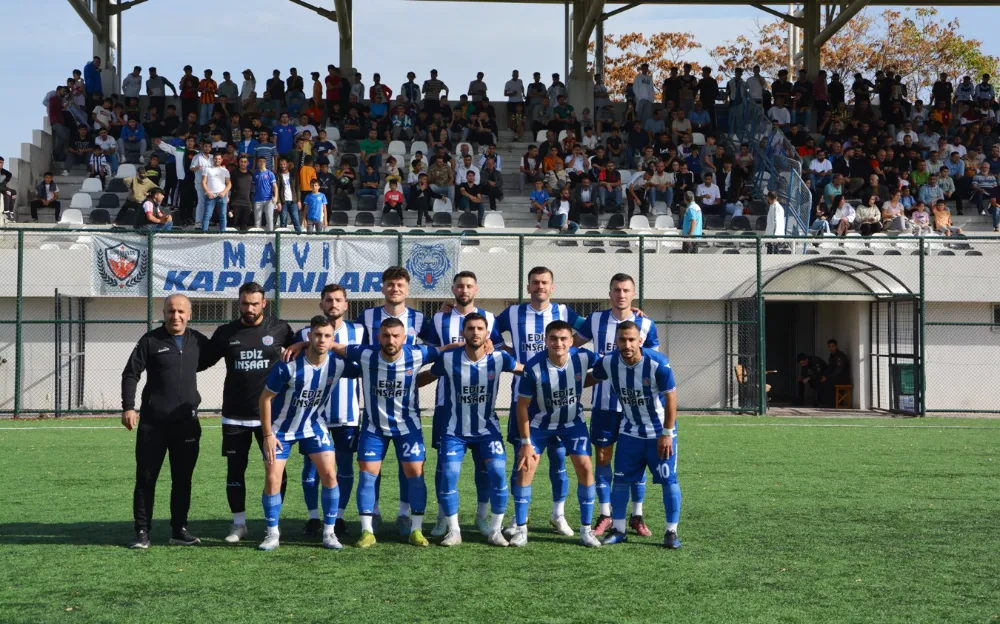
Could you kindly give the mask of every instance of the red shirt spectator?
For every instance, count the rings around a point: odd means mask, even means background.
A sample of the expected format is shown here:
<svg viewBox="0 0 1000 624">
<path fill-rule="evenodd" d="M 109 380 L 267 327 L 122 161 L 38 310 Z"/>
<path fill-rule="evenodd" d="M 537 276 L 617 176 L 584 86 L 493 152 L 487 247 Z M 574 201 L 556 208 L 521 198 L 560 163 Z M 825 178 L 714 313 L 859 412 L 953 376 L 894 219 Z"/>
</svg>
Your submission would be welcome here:
<svg viewBox="0 0 1000 624">
<path fill-rule="evenodd" d="M 401 191 L 397 190 L 389 190 L 385 195 L 384 199 L 386 204 L 394 205 L 403 203 L 403 195 Z"/>
</svg>

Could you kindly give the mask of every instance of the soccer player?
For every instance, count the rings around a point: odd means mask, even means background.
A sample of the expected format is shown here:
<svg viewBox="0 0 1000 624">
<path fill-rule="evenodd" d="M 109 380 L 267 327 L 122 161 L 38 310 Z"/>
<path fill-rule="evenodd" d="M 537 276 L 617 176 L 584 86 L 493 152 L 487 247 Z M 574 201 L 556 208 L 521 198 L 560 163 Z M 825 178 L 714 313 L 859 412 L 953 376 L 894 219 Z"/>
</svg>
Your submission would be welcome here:
<svg viewBox="0 0 1000 624">
<path fill-rule="evenodd" d="M 631 484 L 638 483 L 647 467 L 652 471 L 654 483 L 662 484 L 667 524 L 663 545 L 673 550 L 682 547 L 677 535 L 681 503 L 681 493 L 676 474 L 677 441 L 676 422 L 677 407 L 675 382 L 668 358 L 661 353 L 642 347 L 643 339 L 640 327 L 630 320 L 619 324 L 616 331 L 616 350 L 600 359 L 594 366 L 591 376 L 594 380 L 608 381 L 623 408 L 619 440 L 614 459 L 614 480 L 611 493 L 612 529 L 602 542 L 606 545 L 626 542 L 625 516 Z"/>
<path fill-rule="evenodd" d="M 321 411 L 336 449 L 335 454 L 339 501 L 335 532 L 338 538 L 344 538 L 348 533 L 343 513 L 349 502 L 354 482 L 354 452 L 360 413 L 360 383 L 354 378 L 342 377 L 335 387 L 331 388 L 327 402 Z M 338 284 L 328 284 L 321 291 L 320 309 L 331 322 L 334 330 L 334 342 L 338 344 L 364 344 L 364 329 L 361 325 L 343 320 L 348 308 L 346 289 Z M 302 487 L 309 518 L 304 530 L 306 536 L 317 536 L 322 525 L 318 507 L 319 493 L 317 470 L 305 453 L 302 471 Z M 309 327 L 304 327 L 298 334 L 298 341 L 303 342 L 308 341 Z"/>
<path fill-rule="evenodd" d="M 418 337 L 426 340 L 429 326 L 423 313 L 406 305 L 410 284 L 410 274 L 404 267 L 394 266 L 386 269 L 382 275 L 382 293 L 385 299 L 384 306 L 366 309 L 355 322 L 360 323 L 366 330 L 368 345 L 379 345 L 379 331 L 382 321 L 391 318 L 399 320 L 404 326 L 405 345 L 415 345 Z M 411 512 L 407 480 L 400 465 L 397 471 L 400 490 L 400 507 L 396 522 L 400 535 L 405 536 L 409 533 L 411 522 Z M 376 488 L 375 518 L 381 518 L 378 500 L 380 491 L 380 478 Z M 419 405 L 415 397 L 414 404 Z"/>
<path fill-rule="evenodd" d="M 599 518 L 594 527 L 594 535 L 602 536 L 611 526 L 611 495 L 612 473 L 611 463 L 620 425 L 622 408 L 609 382 L 602 382 L 593 387 L 591 423 L 591 439 L 594 445 L 596 458 L 595 474 L 598 502 L 600 506 Z M 620 323 L 627 321 L 634 322 L 639 329 L 643 347 L 655 350 L 659 345 L 655 323 L 648 317 L 637 315 L 631 305 L 636 294 L 635 283 L 632 277 L 622 272 L 611 277 L 609 294 L 612 308 L 592 313 L 579 331 L 577 346 L 592 340 L 594 351 L 600 356 L 605 356 L 615 349 L 616 330 Z M 641 480 L 632 486 L 633 511 L 628 524 L 637 534 L 649 537 L 651 533 L 642 518 L 645 489 L 645 472 Z"/>
<path fill-rule="evenodd" d="M 212 366 L 221 359 L 225 358 L 226 370 L 223 392 L 222 419 L 222 454 L 227 460 L 226 488 L 227 500 L 233 516 L 233 523 L 229 533 L 225 539 L 226 543 L 237 543 L 248 535 L 246 523 L 246 491 L 245 476 L 251 444 L 255 439 L 259 448 L 263 451 L 263 438 L 258 401 L 273 365 L 279 360 L 282 348 L 290 346 L 295 340 L 293 331 L 287 323 L 264 315 L 267 304 L 263 287 L 253 281 L 242 285 L 239 290 L 239 318 L 217 328 L 210 339 L 211 353 L 207 358 L 205 366 Z M 283 499 L 287 478 L 282 473 L 280 493 Z"/>
<path fill-rule="evenodd" d="M 337 357 L 327 355 L 333 342 L 334 331 L 332 322 L 326 316 L 316 315 L 310 322 L 309 346 L 291 362 L 281 362 L 272 369 L 258 401 L 264 438 L 265 484 L 262 499 L 267 530 L 266 537 L 258 548 L 269 551 L 278 548 L 280 535 L 278 526 L 281 508 L 280 481 L 293 444 L 299 442 L 315 466 L 322 482 L 323 532 L 323 547 L 339 550 L 342 546 L 335 533 L 339 494 L 335 465 L 335 448 L 321 413 L 330 391 L 344 375 L 358 376 L 357 366 Z"/>
<path fill-rule="evenodd" d="M 470 271 L 461 271 L 454 276 L 451 290 L 455 300 L 448 312 L 442 311 L 435 313 L 432 318 L 427 343 L 436 347 L 463 341 L 463 327 L 468 314 L 477 313 L 486 319 L 488 340 L 497 345 L 503 340 L 494 332 L 495 318 L 492 313 L 478 308 L 475 301 L 478 291 L 477 275 Z M 489 520 L 490 488 L 485 464 L 479 456 L 480 445 L 473 445 L 471 449 L 475 467 L 474 473 L 478 504 L 476 520 L 477 526 L 484 535 L 489 536 Z M 440 441 L 444 425 L 450 415 L 445 407 L 446 395 L 446 384 L 438 384 L 434 413 L 432 421 L 432 448 L 440 452 Z M 435 537 L 445 536 L 449 528 L 443 506 L 439 504 L 437 522 L 431 533 Z M 440 487 L 439 480 L 442 476 L 443 462 L 439 461 L 436 466 L 435 476 L 436 492 Z"/>
<path fill-rule="evenodd" d="M 510 306 L 497 316 L 496 329 L 498 334 L 506 333 L 510 335 L 509 347 L 518 361 L 523 364 L 537 354 L 545 350 L 544 332 L 549 323 L 555 320 L 567 321 L 575 330 L 583 326 L 584 319 L 564 305 L 552 303 L 549 298 L 554 290 L 553 273 L 549 268 L 539 266 L 529 270 L 527 288 L 530 298 L 529 302 Z M 552 485 L 553 509 L 549 523 L 558 533 L 571 537 L 574 533 L 564 518 L 564 506 L 568 491 L 568 479 L 565 466 L 566 450 L 559 438 L 554 438 L 548 448 L 549 472 Z M 512 384 L 511 410 L 508 425 L 508 441 L 514 445 L 514 454 L 518 454 L 519 441 L 516 425 L 516 406 L 518 399 L 518 385 L 521 378 L 515 377 Z M 511 475 L 512 488 L 517 475 L 515 467 Z"/>
<path fill-rule="evenodd" d="M 411 520 L 408 535 L 409 544 L 427 547 L 428 542 L 421 532 L 427 494 L 423 473 L 425 450 L 418 409 L 416 375 L 420 368 L 437 360 L 441 352 L 433 347 L 407 344 L 406 328 L 401 320 L 387 317 L 379 324 L 378 347 L 370 345 L 333 345 L 332 350 L 348 360 L 360 364 L 364 396 L 364 412 L 358 444 L 359 483 L 357 493 L 357 505 L 363 531 L 356 545 L 364 549 L 376 543 L 373 528 L 376 492 L 375 483 L 390 442 L 394 445 L 410 496 Z"/>
<path fill-rule="evenodd" d="M 513 488 L 516 528 L 510 532 L 509 545 L 518 547 L 527 545 L 527 518 L 531 497 L 531 485 L 540 452 L 548 446 L 552 438 L 559 438 L 567 449 L 578 477 L 578 498 L 581 512 L 580 539 L 582 544 L 589 547 L 601 546 L 591 527 L 596 490 L 590 457 L 590 441 L 583 415 L 581 400 L 589 370 L 598 359 L 592 351 L 573 347 L 573 326 L 563 320 L 554 320 L 545 327 L 546 350 L 532 357 L 525 365 L 519 388 L 517 407 L 517 426 L 521 441 L 514 467 L 517 475 Z"/>
<path fill-rule="evenodd" d="M 481 514 L 477 514 L 477 524 L 492 545 L 508 546 L 501 531 L 508 495 L 506 480 L 506 455 L 495 407 L 502 371 L 520 373 L 523 368 L 510 354 L 498 350 L 487 353 L 486 345 L 490 334 L 490 319 L 477 311 L 464 315 L 461 333 L 465 349 L 445 352 L 430 370 L 419 373 L 418 384 L 425 385 L 438 377 L 439 394 L 443 394 L 443 405 L 435 411 L 435 419 L 440 421 L 441 433 L 438 451 L 440 474 L 435 480 L 438 501 L 446 520 L 447 531 L 440 543 L 444 546 L 457 546 L 462 540 L 458 517 L 458 485 L 461 467 L 467 449 L 471 449 L 477 474 L 480 469 L 487 474 L 488 504 L 493 515 L 483 523 L 479 522 Z"/>
</svg>

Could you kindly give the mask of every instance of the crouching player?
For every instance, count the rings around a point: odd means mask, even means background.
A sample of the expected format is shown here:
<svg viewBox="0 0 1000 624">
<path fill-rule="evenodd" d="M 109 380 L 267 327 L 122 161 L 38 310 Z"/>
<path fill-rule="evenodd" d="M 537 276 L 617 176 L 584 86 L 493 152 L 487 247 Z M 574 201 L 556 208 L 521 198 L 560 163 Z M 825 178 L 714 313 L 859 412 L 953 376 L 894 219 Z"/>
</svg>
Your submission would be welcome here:
<svg viewBox="0 0 1000 624">
<path fill-rule="evenodd" d="M 262 500 L 267 528 L 266 538 L 258 548 L 269 551 L 279 547 L 279 519 L 282 503 L 280 488 L 285 466 L 293 444 L 299 443 L 316 468 L 323 487 L 321 497 L 323 513 L 323 547 L 340 550 L 342 546 L 335 533 L 339 496 L 335 465 L 335 450 L 321 410 L 327 401 L 330 389 L 336 387 L 342 376 L 358 377 L 358 367 L 338 357 L 330 357 L 328 353 L 334 340 L 334 328 L 327 316 L 314 316 L 311 321 L 308 347 L 291 361 L 277 363 L 271 371 L 259 400 L 260 415 L 264 438 L 265 484 Z"/>
<path fill-rule="evenodd" d="M 593 352 L 573 347 L 573 325 L 557 319 L 545 327 L 546 350 L 531 358 L 525 365 L 519 388 L 517 407 L 517 425 L 520 436 L 517 464 L 518 476 L 513 487 L 516 527 L 510 533 L 509 542 L 511 546 L 524 546 L 527 542 L 527 518 L 531 497 L 531 484 L 540 453 L 556 437 L 565 445 L 578 477 L 578 499 L 581 513 L 580 540 L 587 547 L 601 546 L 591 527 L 596 490 L 591 460 L 590 438 L 584 421 L 581 400 L 589 370 L 598 358 Z"/>
<path fill-rule="evenodd" d="M 445 352 L 431 369 L 420 374 L 417 380 L 422 387 L 439 377 L 444 400 L 442 414 L 442 434 L 438 451 L 442 477 L 436 480 L 438 502 L 447 521 L 447 532 L 440 543 L 444 546 L 457 546 L 462 540 L 458 517 L 458 485 L 462 463 L 467 449 L 472 449 L 474 458 L 484 463 L 489 484 L 490 521 L 488 527 L 480 527 L 491 545 L 507 547 L 508 543 L 502 534 L 502 524 L 508 496 L 506 481 L 506 455 L 495 407 L 502 372 L 520 373 L 523 367 L 508 353 L 501 351 L 485 352 L 491 329 L 487 317 L 474 311 L 465 315 L 462 333 L 465 343 L 464 349 Z"/>
<path fill-rule="evenodd" d="M 681 502 L 681 493 L 676 474 L 676 421 L 677 407 L 675 382 L 668 358 L 659 352 L 641 346 L 643 341 L 639 327 L 632 320 L 618 324 L 616 335 L 617 349 L 597 361 L 589 378 L 609 381 L 622 406 L 623 413 L 619 440 L 614 457 L 614 476 L 611 495 L 612 517 L 612 531 L 602 540 L 605 545 L 626 542 L 626 512 L 631 486 L 641 480 L 647 467 L 652 471 L 654 483 L 662 484 L 667 525 L 663 545 L 673 550 L 681 547 L 677 532 Z"/>
</svg>

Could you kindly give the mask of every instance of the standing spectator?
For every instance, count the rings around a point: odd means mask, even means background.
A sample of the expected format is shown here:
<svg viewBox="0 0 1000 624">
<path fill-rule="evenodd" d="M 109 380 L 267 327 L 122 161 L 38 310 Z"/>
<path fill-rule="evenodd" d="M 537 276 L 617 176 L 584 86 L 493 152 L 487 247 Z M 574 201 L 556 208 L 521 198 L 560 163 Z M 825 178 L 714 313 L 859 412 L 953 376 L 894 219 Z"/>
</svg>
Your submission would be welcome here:
<svg viewBox="0 0 1000 624">
<path fill-rule="evenodd" d="M 548 87 L 547 92 L 550 102 L 558 102 L 559 95 L 568 96 L 568 92 L 564 83 L 560 79 L 560 75 L 557 73 L 552 73 L 552 82 Z"/>
<path fill-rule="evenodd" d="M 272 142 L 268 131 L 263 129 L 259 131 L 258 144 L 253 153 L 254 158 L 263 157 L 266 161 L 267 170 L 275 171 L 275 159 L 279 156 L 277 146 Z"/>
<path fill-rule="evenodd" d="M 201 187 L 205 197 L 205 207 L 201 223 L 201 231 L 206 233 L 214 214 L 218 211 L 219 232 L 225 232 L 227 224 L 228 199 L 232 188 L 231 175 L 228 170 L 223 164 L 223 156 L 217 153 L 213 157 L 213 164 L 205 169 L 202 176 Z"/>
<path fill-rule="evenodd" d="M 279 119 L 279 124 L 273 127 L 273 132 L 275 139 L 275 144 L 278 154 L 284 156 L 294 149 L 295 142 L 296 128 L 290 124 L 290 118 L 288 112 L 282 112 Z"/>
<path fill-rule="evenodd" d="M 241 104 L 239 88 L 233 80 L 232 82 L 230 72 L 224 70 L 223 75 L 224 81 L 218 85 L 217 94 L 220 98 L 225 97 L 233 111 L 238 114 L 241 112 Z"/>
<path fill-rule="evenodd" d="M 403 84 L 400 90 L 404 103 L 410 106 L 417 107 L 420 103 L 421 97 L 420 90 L 420 86 L 415 83 L 416 74 L 411 71 L 407 73 L 407 82 Z"/>
<path fill-rule="evenodd" d="M 126 75 L 122 84 L 122 95 L 127 98 L 137 98 L 139 97 L 142 85 L 141 66 L 135 66 L 132 72 Z"/>
<path fill-rule="evenodd" d="M 686 205 L 683 216 L 682 229 L 682 236 L 691 238 L 703 236 L 703 220 L 702 209 L 695 200 L 695 194 L 688 190 L 684 195 L 684 201 Z M 698 242 L 691 240 L 684 242 L 682 246 L 683 251 L 687 253 L 697 253 L 698 249 Z"/>
<path fill-rule="evenodd" d="M 250 227 L 253 220 L 253 200 L 255 189 L 253 178 L 254 174 L 249 168 L 249 158 L 246 153 L 241 153 L 237 159 L 238 167 L 231 172 L 231 191 L 229 197 L 229 211 L 232 215 L 234 225 L 238 230 L 243 231 Z"/>
<path fill-rule="evenodd" d="M 380 74 L 376 73 L 373 76 L 373 84 L 369 90 L 370 110 L 372 117 L 378 120 L 383 118 L 387 115 L 388 109 L 388 103 L 392 97 L 392 90 L 386 85 L 380 83 Z"/>
<path fill-rule="evenodd" d="M 497 166 L 497 161 L 495 157 L 490 156 L 485 159 L 485 168 L 482 169 L 480 175 L 482 193 L 488 197 L 491 211 L 497 210 L 497 201 L 503 201 L 503 179 L 501 171 Z"/>
<path fill-rule="evenodd" d="M 307 233 L 311 232 L 318 233 L 322 232 L 325 228 L 327 224 L 327 207 L 328 203 L 327 198 L 324 194 L 320 192 L 320 184 L 317 179 L 313 179 L 310 183 L 310 191 L 305 194 L 303 203 L 305 214 L 305 229 Z"/>
<path fill-rule="evenodd" d="M 301 231 L 299 213 L 302 208 L 300 197 L 298 177 L 293 170 L 292 166 L 286 158 L 280 158 L 278 164 L 279 171 L 276 176 L 277 192 L 276 210 L 280 215 L 281 226 L 285 228 L 290 219 L 297 233 Z"/>
<path fill-rule="evenodd" d="M 87 63 L 84 67 L 83 76 L 85 83 L 86 99 L 89 104 L 99 104 L 103 99 L 103 89 L 101 69 L 101 58 L 98 56 L 94 56 L 92 61 Z"/>
<path fill-rule="evenodd" d="M 511 80 L 507 81 L 504 86 L 504 95 L 508 98 L 507 103 L 507 125 L 508 129 L 515 129 L 514 116 L 518 111 L 518 104 L 522 104 L 522 111 L 525 100 L 525 91 L 523 83 L 519 77 L 519 70 L 513 70 Z"/>
<path fill-rule="evenodd" d="M 652 115 L 652 108 L 655 97 L 652 76 L 650 72 L 648 63 L 642 63 L 638 73 L 635 77 L 632 84 L 634 93 L 636 98 L 636 114 L 640 122 L 645 123 Z"/>
<path fill-rule="evenodd" d="M 122 374 L 122 425 L 131 432 L 138 425 L 136 441 L 136 481 L 133 503 L 136 536 L 129 548 L 149 549 L 155 488 L 164 457 L 169 453 L 171 472 L 171 545 L 195 545 L 201 541 L 187 530 L 191 493 L 191 479 L 197 461 L 201 431 L 197 413 L 200 397 L 197 390 L 196 374 L 201 368 L 202 349 L 208 350 L 210 340 L 202 334 L 187 327 L 191 317 L 191 302 L 183 295 L 172 295 L 164 301 L 164 322 L 162 326 L 145 334 L 138 342 Z M 135 392 L 143 371 L 148 373 L 142 396 L 139 419 L 135 410 Z"/>
<path fill-rule="evenodd" d="M 483 80 L 484 76 L 484 72 L 478 72 L 475 80 L 471 81 L 468 90 L 468 95 L 473 103 L 480 103 L 487 94 L 487 85 Z"/>
<path fill-rule="evenodd" d="M 792 122 L 800 126 L 807 132 L 811 129 L 811 111 L 813 107 L 814 87 L 813 83 L 808 80 L 807 71 L 803 69 L 799 71 L 798 80 L 792 85 L 792 101 L 793 117 Z"/>
<path fill-rule="evenodd" d="M 759 65 L 755 65 L 752 69 L 752 74 L 747 81 L 747 87 L 750 98 L 757 104 L 764 107 L 764 94 L 767 89 L 766 83 L 764 78 L 761 74 L 761 70 Z"/>
<path fill-rule="evenodd" d="M 438 79 L 438 73 L 436 69 L 432 69 L 430 73 L 430 78 L 424 82 L 421 90 L 424 97 L 423 108 L 431 115 L 440 111 L 440 100 L 442 93 L 447 94 L 451 94 L 447 85 Z"/>
<path fill-rule="evenodd" d="M 203 178 L 206 170 L 213 166 L 213 162 L 211 143 L 207 140 L 203 140 L 200 145 L 200 152 L 193 157 L 190 166 L 190 171 L 194 172 L 194 176 L 193 180 L 195 191 L 197 195 L 197 204 L 194 217 L 197 224 L 201 224 L 205 213 L 206 199 L 203 182 Z"/>
<path fill-rule="evenodd" d="M 302 77 L 298 75 L 297 68 L 293 67 L 289 69 L 290 75 L 286 81 L 288 93 L 299 92 L 304 94 L 304 82 Z"/>
<path fill-rule="evenodd" d="M 831 81 L 828 86 L 828 101 L 830 110 L 835 111 L 839 110 L 842 105 L 846 103 L 845 86 L 841 80 L 840 74 L 835 72 L 831 77 Z"/>
<path fill-rule="evenodd" d="M 695 98 L 695 94 L 699 87 L 699 82 L 696 76 L 692 75 L 692 66 L 689 64 L 683 64 L 683 74 L 680 78 L 679 103 L 680 107 L 685 113 L 689 113 L 693 108 Z"/>
<path fill-rule="evenodd" d="M 61 204 L 59 200 L 59 189 L 54 181 L 52 172 L 44 172 L 42 181 L 35 188 L 37 198 L 30 203 L 31 217 L 33 222 L 38 223 L 38 208 L 50 208 L 54 209 L 55 217 L 55 221 L 59 222 L 61 208 Z"/>
<path fill-rule="evenodd" d="M 305 196 L 312 192 L 312 181 L 317 179 L 317 175 L 316 170 L 313 165 L 314 161 L 313 156 L 305 156 L 303 164 L 297 168 L 299 187 L 301 194 L 300 198 L 304 204 Z M 293 159 L 293 166 L 295 162 Z"/>
<path fill-rule="evenodd" d="M 272 73 L 272 78 L 267 80 L 265 85 L 266 93 L 266 98 L 269 102 L 271 118 L 273 119 L 273 115 L 277 114 L 285 100 L 285 82 L 280 76 L 280 70 L 275 69 Z"/>
<path fill-rule="evenodd" d="M 103 189 L 105 186 L 106 178 L 112 175 L 111 168 L 105 155 L 101 147 L 95 145 L 92 150 L 88 165 L 88 173 L 91 178 L 99 178 Z"/>
<path fill-rule="evenodd" d="M 252 180 L 253 186 L 253 209 L 254 227 L 260 228 L 263 220 L 266 225 L 266 230 L 271 232 L 274 228 L 274 218 L 275 203 L 278 197 L 278 190 L 275 175 L 269 170 L 266 158 L 262 156 L 256 158 L 256 169 L 253 174 Z"/>
<path fill-rule="evenodd" d="M 548 91 L 546 85 L 540 81 L 540 72 L 533 72 L 533 82 L 529 83 L 526 89 L 526 95 L 528 102 L 526 109 L 526 113 L 529 120 L 534 120 L 534 110 L 541 105 L 543 100 L 547 95 Z M 537 133 L 537 131 L 532 132 Z"/>
<path fill-rule="evenodd" d="M 242 74 L 244 79 L 240 91 L 240 111 L 244 116 L 248 116 L 251 112 L 248 108 L 248 101 L 255 100 L 256 94 L 256 79 L 251 69 L 245 69 Z"/>
<path fill-rule="evenodd" d="M 134 177 L 125 178 L 123 182 L 128 192 L 126 199 L 115 218 L 115 223 L 121 225 L 137 223 L 137 215 L 133 213 L 138 210 L 143 202 L 148 198 L 151 191 L 158 187 L 157 183 L 148 178 L 146 167 L 138 167 Z"/>
<path fill-rule="evenodd" d="M 769 191 L 767 197 L 768 203 L 767 224 L 764 232 L 765 236 L 775 236 L 779 237 L 786 235 L 786 221 L 785 210 L 778 200 L 777 194 L 773 191 Z M 776 253 L 780 242 L 771 241 L 767 243 L 767 253 Z"/>
<path fill-rule="evenodd" d="M 66 119 L 63 104 L 63 98 L 68 96 L 67 86 L 59 86 L 48 101 L 47 111 L 53 138 L 53 160 L 61 162 L 66 161 L 66 149 L 70 135 L 70 130 L 66 123 Z"/>
<path fill-rule="evenodd" d="M 930 102 L 932 108 L 937 107 L 939 102 L 943 102 L 944 108 L 951 109 L 954 87 L 950 81 L 947 73 L 941 73 L 938 80 L 933 84 Z"/>
<path fill-rule="evenodd" d="M 166 94 L 166 87 L 170 88 L 174 97 L 178 95 L 177 90 L 173 84 L 165 77 L 158 75 L 156 67 L 149 67 L 149 77 L 146 81 L 146 89 L 149 100 L 149 106 L 150 110 L 156 110 L 158 115 L 163 115 L 165 110 Z"/>
<path fill-rule="evenodd" d="M 204 71 L 204 78 L 199 83 L 200 103 L 199 124 L 206 125 L 212 117 L 216 101 L 216 94 L 218 90 L 218 86 L 216 82 L 212 77 L 213 73 L 209 68 Z"/>
<path fill-rule="evenodd" d="M 189 64 L 183 68 L 184 73 L 179 81 L 178 86 L 180 90 L 181 108 L 181 115 L 183 119 L 188 119 L 190 113 L 199 114 L 199 105 L 198 91 L 200 83 L 197 77 L 193 75 L 193 69 Z"/>
</svg>

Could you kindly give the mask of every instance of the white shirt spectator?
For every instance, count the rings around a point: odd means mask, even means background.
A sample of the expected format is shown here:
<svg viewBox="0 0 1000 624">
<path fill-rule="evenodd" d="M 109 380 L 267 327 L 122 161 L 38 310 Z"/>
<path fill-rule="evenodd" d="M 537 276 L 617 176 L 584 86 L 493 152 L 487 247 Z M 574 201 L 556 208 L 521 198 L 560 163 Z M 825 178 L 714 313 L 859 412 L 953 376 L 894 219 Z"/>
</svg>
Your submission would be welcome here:
<svg viewBox="0 0 1000 624">
<path fill-rule="evenodd" d="M 789 110 L 786 108 L 775 105 L 770 108 L 767 114 L 772 121 L 776 121 L 783 126 L 791 123 L 791 118 Z"/>
<path fill-rule="evenodd" d="M 847 219 L 848 223 L 853 223 L 856 216 L 856 210 L 850 203 L 844 203 L 842 207 L 835 212 L 831 220 L 831 224 L 837 224 L 843 219 Z"/>
<path fill-rule="evenodd" d="M 117 143 L 115 139 L 109 135 L 103 138 L 99 136 L 95 138 L 95 144 L 101 148 L 104 152 L 111 151 L 116 151 L 117 147 Z"/>
<path fill-rule="evenodd" d="M 300 125 L 296 126 L 296 137 L 300 135 L 305 131 L 309 131 L 312 139 L 316 139 L 318 137 L 318 133 L 316 127 L 310 123 L 305 125 Z"/>
<path fill-rule="evenodd" d="M 644 100 L 652 102 L 654 98 L 652 75 L 639 72 L 635 77 L 633 81 L 633 91 L 637 100 Z"/>
<path fill-rule="evenodd" d="M 555 215 L 564 215 L 568 218 L 570 210 L 570 200 L 564 200 L 560 198 L 558 206 L 555 210 Z"/>
<path fill-rule="evenodd" d="M 934 150 L 938 144 L 940 137 L 938 133 L 932 131 L 918 136 L 919 143 L 925 150 Z"/>
<path fill-rule="evenodd" d="M 475 175 L 474 181 L 476 185 L 480 184 L 480 171 L 479 167 L 472 165 L 466 169 L 464 163 L 457 166 L 455 174 L 455 184 L 460 185 L 466 183 L 467 179 L 466 175 L 468 171 L 473 171 Z"/>
<path fill-rule="evenodd" d="M 112 111 L 104 108 L 103 106 L 99 105 L 92 111 L 95 116 L 95 118 L 93 126 L 96 131 L 103 127 L 110 129 L 110 124 L 113 118 Z"/>
<path fill-rule="evenodd" d="M 201 181 L 205 171 L 209 168 L 213 166 L 213 161 L 211 156 L 206 155 L 203 153 L 198 153 L 192 160 L 191 167 L 193 171 L 195 171 L 195 181 L 196 189 L 201 189 Z M 195 170 L 196 167 L 200 167 L 200 169 Z"/>
<path fill-rule="evenodd" d="M 524 88 L 522 80 L 518 78 L 519 79 L 512 79 L 506 82 L 504 88 L 504 93 L 507 94 L 508 102 L 515 103 L 520 103 L 524 102 Z"/>
<path fill-rule="evenodd" d="M 227 168 L 223 166 L 218 167 L 212 166 L 206 169 L 204 174 L 205 182 L 209 192 L 216 194 L 222 193 L 225 189 L 227 180 L 230 179 L 230 174 Z"/>
<path fill-rule="evenodd" d="M 578 156 L 573 154 L 571 154 L 565 158 L 565 163 L 567 171 L 574 171 L 578 173 L 583 173 L 586 167 L 586 158 L 582 154 Z"/>
<path fill-rule="evenodd" d="M 821 159 L 815 158 L 810 162 L 808 169 L 810 171 L 822 175 L 828 174 L 832 172 L 832 165 L 828 158 Z"/>
<path fill-rule="evenodd" d="M 949 153 L 949 157 L 951 152 L 958 152 L 960 157 L 964 159 L 967 154 L 967 148 L 962 144 L 955 145 L 951 143 L 948 147 Z"/>
<path fill-rule="evenodd" d="M 595 135 L 588 136 L 584 135 L 581 139 L 581 144 L 585 150 L 594 150 L 598 143 L 598 137 Z"/>
<path fill-rule="evenodd" d="M 764 80 L 762 76 L 752 76 L 747 79 L 747 87 L 751 98 L 755 100 L 762 100 L 763 96 L 763 92 L 766 88 Z"/>
<path fill-rule="evenodd" d="M 45 185 L 46 193 L 46 201 L 51 201 L 55 199 L 55 194 L 59 193 L 59 189 L 57 185 L 54 184 L 50 185 Z"/>
<path fill-rule="evenodd" d="M 774 203 L 769 205 L 765 235 L 782 236 L 786 234 L 786 227 L 785 210 L 777 200 Z"/>
<path fill-rule="evenodd" d="M 644 180 L 644 171 L 638 171 L 633 174 L 631 178 L 628 182 L 627 187 L 632 189 L 637 190 L 644 188 L 648 183 Z"/>
<path fill-rule="evenodd" d="M 291 176 L 289 172 L 284 172 L 279 174 L 282 176 L 283 186 L 284 190 L 282 200 L 285 202 L 294 201 L 292 194 L 292 189 Z"/>
<path fill-rule="evenodd" d="M 721 197 L 719 187 L 715 184 L 705 185 L 704 183 L 698 185 L 696 189 L 696 199 L 700 202 L 706 205 L 715 205 Z"/>
<path fill-rule="evenodd" d="M 139 97 L 142 84 L 142 75 L 137 76 L 132 73 L 126 75 L 123 81 L 122 88 L 122 92 L 125 97 Z"/>
<path fill-rule="evenodd" d="M 921 110 L 917 110 L 917 106 L 913 106 L 911 110 L 910 117 L 911 121 L 913 121 L 915 125 L 919 126 L 921 123 L 926 122 L 929 112 L 926 106 L 921 107 Z"/>
<path fill-rule="evenodd" d="M 910 136 L 913 143 L 917 143 L 919 139 L 919 134 L 912 130 L 908 132 L 902 131 L 898 132 L 896 136 L 896 143 L 903 144 L 905 136 Z"/>
<path fill-rule="evenodd" d="M 366 90 L 363 84 L 359 82 L 351 85 L 350 91 L 350 95 L 353 95 L 357 97 L 357 102 L 363 102 L 366 96 Z"/>
</svg>

